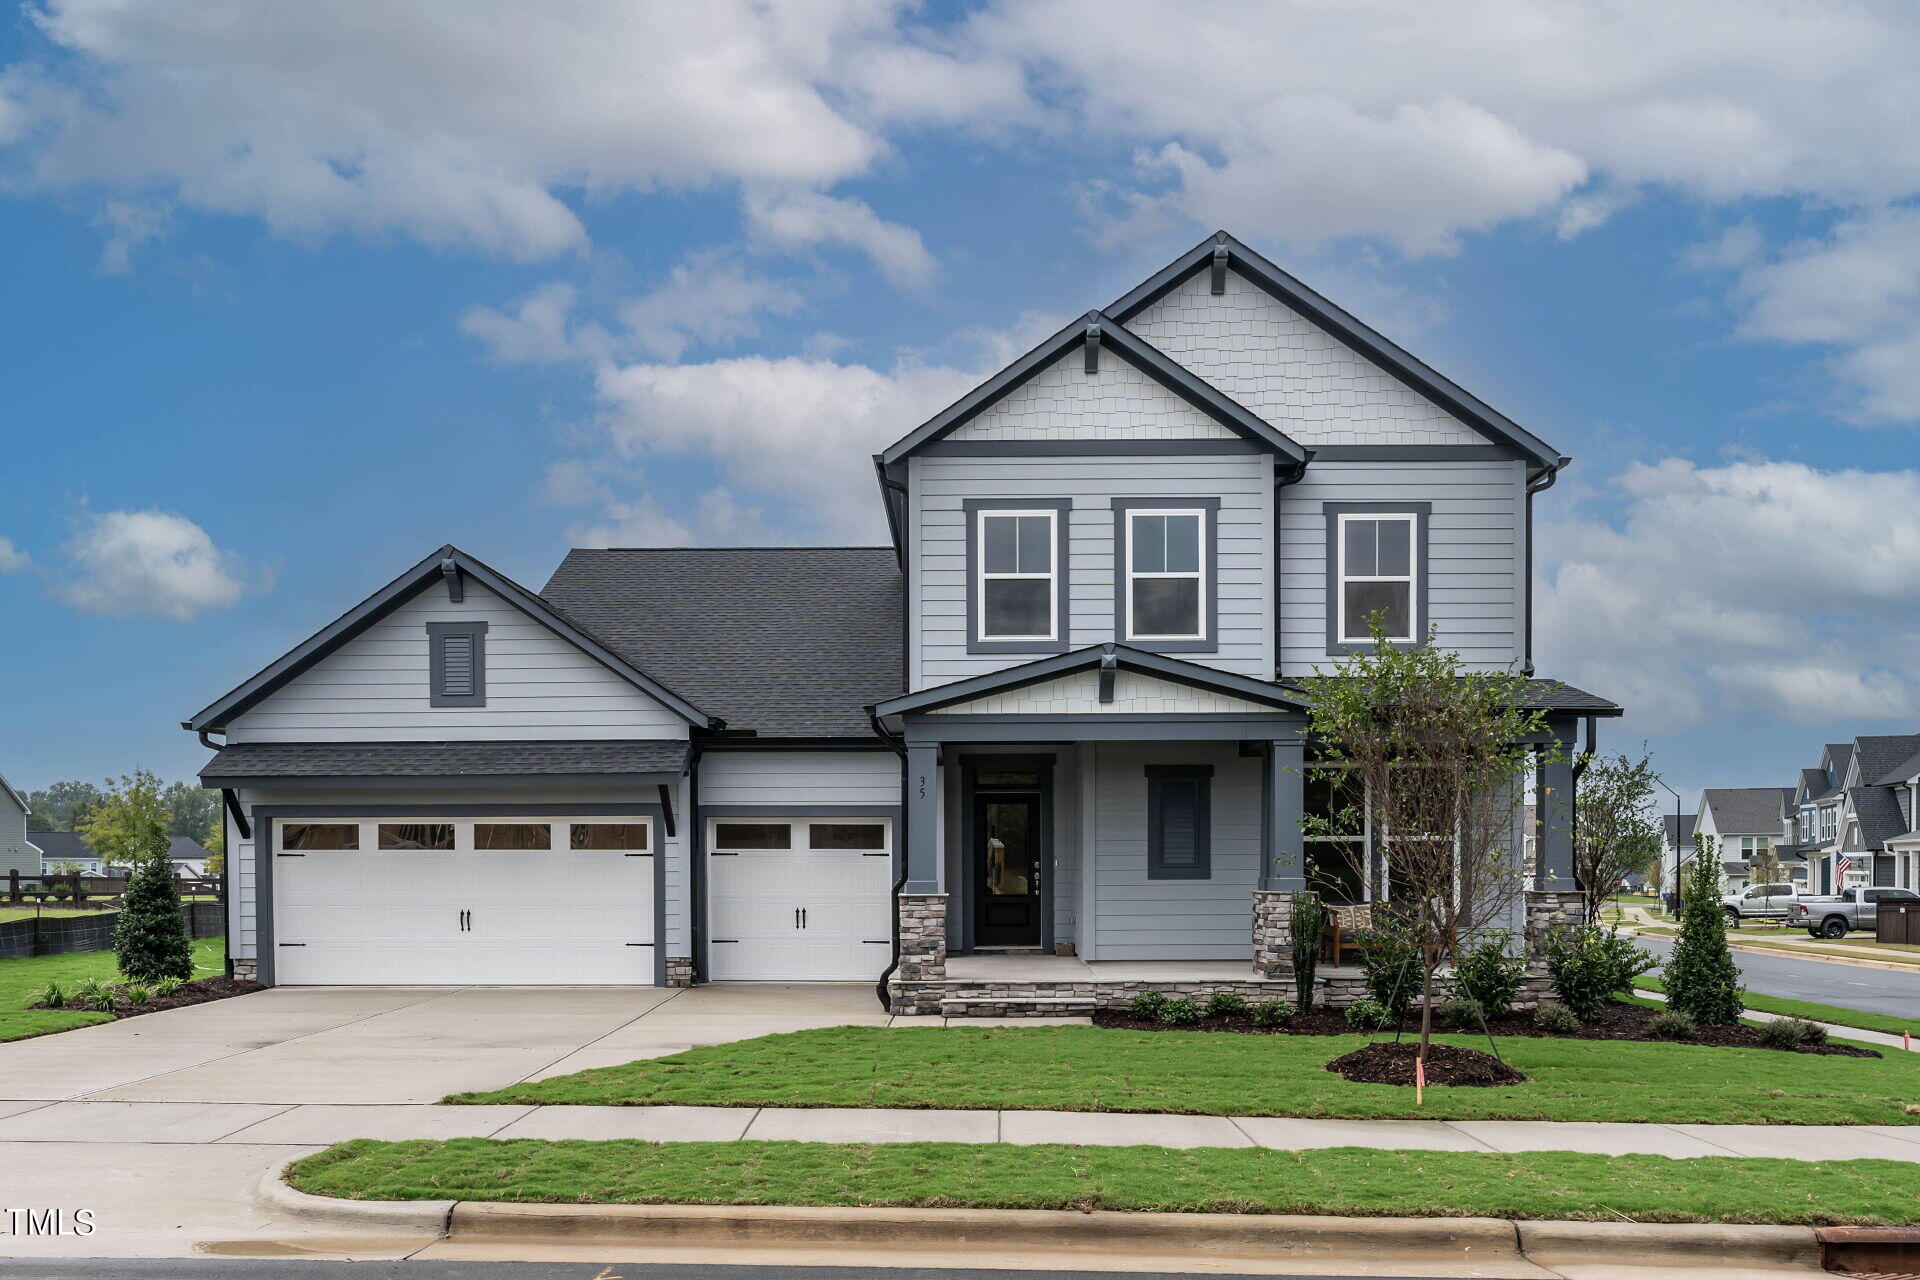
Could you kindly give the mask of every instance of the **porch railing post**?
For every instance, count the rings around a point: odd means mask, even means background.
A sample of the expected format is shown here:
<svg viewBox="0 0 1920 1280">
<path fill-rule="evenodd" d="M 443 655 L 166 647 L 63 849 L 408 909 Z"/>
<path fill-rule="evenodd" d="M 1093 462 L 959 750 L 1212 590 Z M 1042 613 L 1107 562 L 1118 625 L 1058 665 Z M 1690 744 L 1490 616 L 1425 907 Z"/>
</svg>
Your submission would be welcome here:
<svg viewBox="0 0 1920 1280">
<path fill-rule="evenodd" d="M 907 753 L 907 830 L 905 894 L 929 894 L 942 892 L 941 835 L 939 748 L 934 744 L 910 744 Z"/>
<path fill-rule="evenodd" d="M 1297 893 L 1305 888 L 1303 834 L 1298 824 L 1304 807 L 1304 738 L 1271 740 L 1267 760 L 1264 854 L 1260 884 L 1262 890 Z"/>
</svg>

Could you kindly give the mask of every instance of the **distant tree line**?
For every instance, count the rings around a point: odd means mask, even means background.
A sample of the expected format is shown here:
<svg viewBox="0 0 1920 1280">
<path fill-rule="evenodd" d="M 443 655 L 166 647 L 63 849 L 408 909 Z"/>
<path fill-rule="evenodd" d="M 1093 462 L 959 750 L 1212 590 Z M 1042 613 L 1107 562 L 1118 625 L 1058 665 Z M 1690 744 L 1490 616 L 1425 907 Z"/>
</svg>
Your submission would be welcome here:
<svg viewBox="0 0 1920 1280">
<path fill-rule="evenodd" d="M 44 788 L 28 792 L 26 798 L 31 812 L 28 818 L 29 831 L 85 831 L 95 815 L 109 803 L 117 787 L 110 779 L 99 784 L 75 780 L 56 782 Z M 166 814 L 165 835 L 188 837 L 213 850 L 221 829 L 221 802 L 219 792 L 178 780 L 160 787 L 158 799 Z"/>
</svg>

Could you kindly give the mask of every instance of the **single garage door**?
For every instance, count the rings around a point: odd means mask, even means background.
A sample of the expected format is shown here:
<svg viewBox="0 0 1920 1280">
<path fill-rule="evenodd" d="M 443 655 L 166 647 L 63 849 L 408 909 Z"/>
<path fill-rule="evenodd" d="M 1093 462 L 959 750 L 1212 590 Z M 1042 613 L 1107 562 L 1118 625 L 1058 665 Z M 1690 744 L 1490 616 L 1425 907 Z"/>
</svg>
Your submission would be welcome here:
<svg viewBox="0 0 1920 1280">
<path fill-rule="evenodd" d="M 841 981 L 878 979 L 891 957 L 892 823 L 882 818 L 752 818 L 711 819 L 708 829 L 709 969 L 714 980 Z"/>
<path fill-rule="evenodd" d="M 646 817 L 471 820 L 394 819 L 277 821 L 273 860 L 275 981 L 285 984 L 650 984 L 654 981 L 654 831 Z"/>
</svg>

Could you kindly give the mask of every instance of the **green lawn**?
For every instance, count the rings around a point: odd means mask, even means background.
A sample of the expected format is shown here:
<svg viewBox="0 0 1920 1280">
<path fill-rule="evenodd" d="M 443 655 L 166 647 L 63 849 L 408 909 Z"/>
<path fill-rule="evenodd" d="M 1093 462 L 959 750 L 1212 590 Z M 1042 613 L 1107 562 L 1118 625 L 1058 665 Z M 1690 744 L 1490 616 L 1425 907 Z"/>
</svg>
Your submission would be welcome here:
<svg viewBox="0 0 1920 1280">
<path fill-rule="evenodd" d="M 468 1139 L 349 1142 L 297 1161 L 287 1173 L 292 1186 L 311 1194 L 374 1200 L 443 1199 L 568 1203 L 748 1204 L 1000 1208 L 1507 1218 L 1860 1225 L 1920 1223 L 1920 1164 L 1873 1160 L 1821 1162 L 1763 1159 L 1438 1152 L 1341 1148 L 1297 1152 L 1247 1149 L 984 1144 L 674 1143 Z"/>
<path fill-rule="evenodd" d="M 1861 1059 L 1676 1044 L 1519 1038 L 1500 1041 L 1500 1052 L 1530 1079 L 1517 1087 L 1428 1089 L 1425 1108 L 1416 1109 L 1410 1089 L 1351 1083 L 1324 1069 L 1326 1062 L 1366 1042 L 1362 1036 L 1270 1036 L 1177 1031 L 1140 1032 L 1073 1027 L 917 1029 L 840 1027 L 769 1036 L 449 1098 L 454 1103 L 867 1107 L 1054 1110 L 1325 1117 L 1836 1124 L 1920 1124 L 1901 1108 L 1920 1102 L 1920 1054 Z M 1484 1047 L 1484 1039 L 1441 1037 L 1444 1042 Z"/>
<path fill-rule="evenodd" d="M 20 1039 L 112 1020 L 107 1014 L 61 1010 L 30 1010 L 25 1007 L 51 981 L 70 990 L 75 983 L 90 977 L 116 981 L 118 975 L 112 951 L 94 951 L 62 955 L 0 960 L 0 1041 Z M 224 939 L 212 938 L 194 942 L 195 977 L 209 977 L 224 973 Z"/>
<path fill-rule="evenodd" d="M 1920 1031 L 1920 1015 L 1908 1019 L 1810 1002 L 1749 993 L 1743 995 L 1743 1003 L 1752 1011 L 1804 1018 L 1825 1023 L 1897 1035 L 1909 1030 Z M 1643 976 L 1634 980 L 1637 988 L 1665 993 L 1664 982 L 1659 978 Z"/>
<path fill-rule="evenodd" d="M 68 917 L 109 913 L 113 908 L 95 907 L 84 907 L 80 908 L 55 906 L 9 905 L 0 906 L 0 923 L 39 916 L 50 917 Z"/>
</svg>

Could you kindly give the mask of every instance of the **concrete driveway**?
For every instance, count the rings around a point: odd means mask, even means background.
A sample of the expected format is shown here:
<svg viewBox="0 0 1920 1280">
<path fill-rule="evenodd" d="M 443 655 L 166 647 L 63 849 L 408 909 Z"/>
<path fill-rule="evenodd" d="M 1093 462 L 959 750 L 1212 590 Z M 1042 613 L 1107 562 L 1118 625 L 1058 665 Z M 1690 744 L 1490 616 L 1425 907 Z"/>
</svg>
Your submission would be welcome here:
<svg viewBox="0 0 1920 1280">
<path fill-rule="evenodd" d="M 837 1025 L 887 1025 L 890 1021 L 867 984 L 739 984 L 672 990 L 633 988 L 276 988 L 248 996 L 0 1045 L 0 1109 L 6 1101 L 87 1100 L 238 1104 L 359 1104 L 432 1102 L 453 1091 L 478 1090 L 766 1034 Z"/>
</svg>

